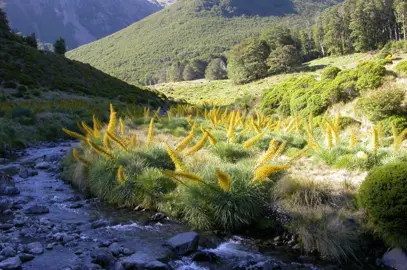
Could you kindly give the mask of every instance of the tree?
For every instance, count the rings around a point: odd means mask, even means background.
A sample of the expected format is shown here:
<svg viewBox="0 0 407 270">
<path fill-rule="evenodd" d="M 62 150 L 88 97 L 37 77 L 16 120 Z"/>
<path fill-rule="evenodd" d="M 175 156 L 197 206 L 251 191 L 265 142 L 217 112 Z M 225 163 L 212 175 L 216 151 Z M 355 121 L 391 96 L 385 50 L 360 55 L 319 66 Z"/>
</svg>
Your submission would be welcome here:
<svg viewBox="0 0 407 270">
<path fill-rule="evenodd" d="M 24 37 L 24 39 L 27 45 L 31 46 L 32 47 L 37 49 L 38 48 L 38 44 L 37 39 L 35 33 L 33 33 L 29 36 Z"/>
<path fill-rule="evenodd" d="M 402 1 L 396 4 L 396 13 L 398 17 L 397 19 L 399 23 L 403 24 L 402 25 L 403 39 L 406 40 L 407 38 L 406 29 L 407 25 L 406 25 L 407 7 L 407 2 L 403 1 Z M 397 37 L 396 38 L 397 40 Z"/>
<path fill-rule="evenodd" d="M 167 80 L 171 81 L 172 82 L 178 82 L 183 80 L 183 65 L 179 62 L 174 62 L 169 68 L 167 74 Z"/>
<path fill-rule="evenodd" d="M 272 27 L 267 29 L 262 33 L 261 38 L 263 40 L 269 45 L 270 49 L 270 50 L 274 50 L 279 47 L 282 47 L 286 45 L 295 45 L 290 29 L 287 28 L 282 26 L 274 26 Z"/>
<path fill-rule="evenodd" d="M 234 46 L 228 54 L 228 76 L 233 82 L 238 84 L 245 83 L 258 79 L 265 77 L 268 73 L 267 58 L 270 52 L 268 47 L 265 41 L 256 38 L 252 38 L 242 42 L 241 44 Z"/>
<path fill-rule="evenodd" d="M 290 45 L 285 45 L 287 46 L 277 48 L 277 49 L 271 52 L 267 60 L 267 62 L 270 68 L 269 71 L 273 73 L 287 72 L 291 71 L 292 67 L 293 67 L 300 64 L 301 62 L 297 50 L 294 46 Z"/>
<path fill-rule="evenodd" d="M 183 76 L 183 80 L 188 81 L 190 81 L 196 79 L 196 74 L 194 70 L 190 64 L 187 64 L 184 68 L 182 78 Z"/>
<path fill-rule="evenodd" d="M 215 58 L 210 61 L 205 72 L 205 78 L 208 80 L 219 80 L 226 79 L 227 77 L 227 68 L 225 63 L 222 59 L 218 58 Z"/>
<path fill-rule="evenodd" d="M 57 54 L 61 55 L 65 55 L 66 51 L 67 51 L 65 41 L 63 38 L 61 38 L 57 40 L 54 44 L 54 52 Z"/>
</svg>

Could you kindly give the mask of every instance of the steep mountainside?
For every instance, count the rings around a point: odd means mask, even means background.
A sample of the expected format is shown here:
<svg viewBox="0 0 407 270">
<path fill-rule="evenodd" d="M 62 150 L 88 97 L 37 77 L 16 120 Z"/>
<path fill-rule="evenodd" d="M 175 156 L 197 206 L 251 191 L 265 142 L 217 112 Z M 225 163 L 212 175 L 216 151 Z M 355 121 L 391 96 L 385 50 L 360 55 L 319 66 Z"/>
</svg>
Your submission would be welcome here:
<svg viewBox="0 0 407 270">
<path fill-rule="evenodd" d="M 259 35 L 266 27 L 279 22 L 286 22 L 293 23 L 301 17 L 308 19 L 323 9 L 342 1 L 340 0 L 253 0 L 249 1 L 241 0 L 179 0 L 178 2 L 157 13 L 122 30 L 110 36 L 79 48 L 68 53 L 68 57 L 88 63 L 114 76 L 131 83 L 148 83 L 157 81 L 164 74 L 171 62 L 198 59 L 208 59 L 216 55 L 220 55 L 245 38 Z"/>
<path fill-rule="evenodd" d="M 5 0 L 5 10 L 8 15 L 12 29 L 16 29 L 26 35 L 35 32 L 41 41 L 51 43 L 60 37 L 66 38 L 68 48 L 72 49 L 104 37 L 124 28 L 133 23 L 161 9 L 168 1 L 161 3 L 154 0 L 45 0 Z"/>
</svg>

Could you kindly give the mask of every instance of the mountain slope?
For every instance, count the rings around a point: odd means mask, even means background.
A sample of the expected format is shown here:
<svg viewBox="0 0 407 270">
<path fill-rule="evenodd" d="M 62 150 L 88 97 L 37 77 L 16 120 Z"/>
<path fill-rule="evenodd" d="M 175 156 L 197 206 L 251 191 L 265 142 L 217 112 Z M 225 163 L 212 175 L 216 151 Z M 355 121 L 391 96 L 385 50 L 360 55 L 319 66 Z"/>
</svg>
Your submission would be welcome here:
<svg viewBox="0 0 407 270">
<path fill-rule="evenodd" d="M 12 29 L 16 29 L 26 35 L 35 32 L 41 41 L 52 43 L 57 39 L 61 37 L 65 38 L 67 43 L 68 48 L 72 49 L 96 40 L 118 31 L 139 20 L 161 9 L 165 3 L 159 3 L 153 0 L 70 0 L 5 0 L 5 10 L 8 15 Z"/>
<path fill-rule="evenodd" d="M 246 38 L 258 35 L 264 28 L 282 20 L 280 16 L 294 17 L 286 15 L 305 14 L 309 16 L 333 4 L 340 2 L 340 0 L 256 0 L 252 1 L 236 0 L 181 0 L 171 6 L 144 19 L 112 35 L 69 52 L 67 57 L 88 63 L 114 76 L 131 83 L 147 83 L 158 80 L 165 72 L 170 62 L 188 60 L 196 58 L 207 59 L 212 56 L 222 54 L 235 44 Z"/>
</svg>

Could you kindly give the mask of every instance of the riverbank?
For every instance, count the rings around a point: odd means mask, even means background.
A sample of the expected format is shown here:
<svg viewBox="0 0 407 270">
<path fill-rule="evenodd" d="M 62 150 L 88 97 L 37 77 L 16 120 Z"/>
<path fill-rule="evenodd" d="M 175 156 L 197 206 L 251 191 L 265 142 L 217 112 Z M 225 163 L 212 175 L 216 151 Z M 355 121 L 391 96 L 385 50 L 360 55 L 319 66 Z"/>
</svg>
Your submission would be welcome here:
<svg viewBox="0 0 407 270">
<path fill-rule="evenodd" d="M 128 209 L 119 209 L 111 207 L 93 198 L 87 198 L 73 189 L 70 184 L 64 182 L 58 178 L 60 161 L 77 143 L 67 142 L 59 144 L 44 143 L 19 152 L 16 160 L 2 163 L 0 167 L 1 183 L 15 188 L 14 192 L 0 196 L 0 204 L 2 215 L 0 219 L 0 269 L 48 269 L 51 264 L 53 269 L 247 269 L 273 269 L 278 266 L 284 269 L 317 269 L 309 263 L 312 259 L 304 257 L 299 258 L 287 257 L 285 262 L 274 258 L 284 255 L 275 250 L 267 252 L 275 257 L 260 253 L 255 241 L 237 236 L 224 237 L 211 233 L 201 233 L 199 243 L 189 254 L 177 255 L 172 248 L 166 247 L 167 240 L 181 233 L 189 232 L 188 228 L 180 223 L 164 217 L 152 222 L 153 213 L 132 211 Z M 4 171 L 14 174 L 12 178 L 5 176 Z M 318 269 L 336 269 L 323 266 Z M 154 261 L 155 265 L 145 266 Z"/>
</svg>

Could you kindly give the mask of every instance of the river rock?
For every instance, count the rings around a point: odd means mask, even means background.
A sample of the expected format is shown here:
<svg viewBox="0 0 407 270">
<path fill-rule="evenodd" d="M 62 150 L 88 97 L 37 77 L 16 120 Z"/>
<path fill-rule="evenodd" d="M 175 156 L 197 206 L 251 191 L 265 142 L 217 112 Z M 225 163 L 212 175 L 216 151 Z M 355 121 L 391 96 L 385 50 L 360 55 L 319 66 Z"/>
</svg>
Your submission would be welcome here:
<svg viewBox="0 0 407 270">
<path fill-rule="evenodd" d="M 23 253 L 18 255 L 20 259 L 23 263 L 33 260 L 35 257 L 34 255 L 30 254 Z"/>
<path fill-rule="evenodd" d="M 40 162 L 35 165 L 35 169 L 45 170 L 50 168 L 51 166 L 52 165 L 48 162 L 42 161 L 44 162 Z"/>
<path fill-rule="evenodd" d="M 108 250 L 109 248 L 109 250 L 112 254 L 113 255 L 116 257 L 118 257 L 120 254 L 121 250 L 121 246 L 117 243 L 113 243 L 109 246 Z"/>
<path fill-rule="evenodd" d="M 0 269 L 7 270 L 16 270 L 21 269 L 22 262 L 19 257 L 13 257 L 8 259 L 7 259 L 0 262 Z"/>
<path fill-rule="evenodd" d="M 12 224 L 0 224 L 0 230 L 8 230 L 14 227 L 14 225 Z"/>
<path fill-rule="evenodd" d="M 398 270 L 403 270 L 407 269 L 407 256 L 405 252 L 400 248 L 395 248 L 390 251 L 385 253 L 382 260 L 383 264 Z"/>
<path fill-rule="evenodd" d="M 13 203 L 12 202 L 11 200 L 4 198 L 0 198 L 0 212 L 2 212 L 11 208 Z"/>
<path fill-rule="evenodd" d="M 123 259 L 122 263 L 124 267 L 124 269 L 150 269 L 161 270 L 161 269 L 165 270 L 169 269 L 168 265 L 165 264 L 159 261 L 153 256 L 152 255 L 140 252 L 137 252 L 131 256 L 124 259 Z"/>
<path fill-rule="evenodd" d="M 197 250 L 199 242 L 199 234 L 195 232 L 185 232 L 187 233 L 182 233 L 175 236 L 166 241 L 166 245 L 170 246 L 178 255 L 185 255 L 193 252 Z"/>
<path fill-rule="evenodd" d="M 16 255 L 16 251 L 11 247 L 10 246 L 6 247 L 0 252 L 0 256 L 1 255 L 5 257 L 14 257 Z"/>
<path fill-rule="evenodd" d="M 114 266 L 113 270 L 125 270 L 125 269 L 121 262 L 116 262 L 116 264 Z"/>
<path fill-rule="evenodd" d="M 38 215 L 43 214 L 49 213 L 49 208 L 43 205 L 33 205 L 25 210 L 25 213 L 28 214 Z"/>
<path fill-rule="evenodd" d="M 156 222 L 163 221 L 161 220 L 165 219 L 166 216 L 162 213 L 158 213 L 154 214 L 151 218 L 151 221 Z"/>
<path fill-rule="evenodd" d="M 107 269 L 112 269 L 114 266 L 117 260 L 107 248 L 100 248 L 92 252 L 92 263 L 94 263 L 100 265 L 102 268 Z"/>
<path fill-rule="evenodd" d="M 9 175 L 1 174 L 0 172 L 0 195 L 11 196 L 20 194 L 20 191 L 15 187 L 15 183 L 12 177 L 8 176 Z"/>
<path fill-rule="evenodd" d="M 20 177 L 24 179 L 37 175 L 38 175 L 38 172 L 27 168 L 20 168 L 19 174 L 19 178 Z"/>
<path fill-rule="evenodd" d="M 39 255 L 43 253 L 44 251 L 44 249 L 41 243 L 39 242 L 32 242 L 34 243 L 27 244 L 24 249 L 25 251 L 26 252 L 30 254 Z"/>
<path fill-rule="evenodd" d="M 199 251 L 195 253 L 194 253 L 192 257 L 192 261 L 199 262 L 213 262 L 217 260 L 218 258 L 216 254 L 212 252 L 206 251 Z"/>
</svg>

